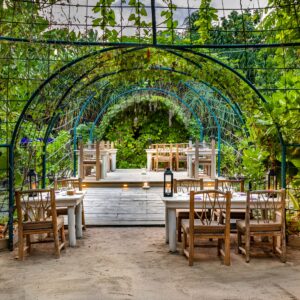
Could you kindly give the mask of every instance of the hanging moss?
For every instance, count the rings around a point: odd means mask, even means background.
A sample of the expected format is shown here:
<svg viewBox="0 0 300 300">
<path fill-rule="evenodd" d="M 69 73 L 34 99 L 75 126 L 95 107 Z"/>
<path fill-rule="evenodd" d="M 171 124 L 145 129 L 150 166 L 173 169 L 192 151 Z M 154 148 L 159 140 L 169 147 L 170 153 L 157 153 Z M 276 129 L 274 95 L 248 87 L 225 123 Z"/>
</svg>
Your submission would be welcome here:
<svg viewBox="0 0 300 300">
<path fill-rule="evenodd" d="M 183 116 L 173 110 L 172 111 L 172 120 L 169 125 L 170 113 L 169 114 L 170 107 L 164 103 L 158 102 L 155 103 L 156 110 L 149 110 L 149 102 L 144 102 L 136 103 L 117 113 L 114 116 L 110 121 L 103 134 L 103 138 L 115 142 L 116 148 L 118 149 L 117 160 L 117 168 L 140 168 L 146 166 L 146 154 L 145 149 L 149 147 L 149 142 L 156 143 L 172 143 L 187 142 L 191 133 L 189 132 L 188 127 L 184 122 Z"/>
</svg>

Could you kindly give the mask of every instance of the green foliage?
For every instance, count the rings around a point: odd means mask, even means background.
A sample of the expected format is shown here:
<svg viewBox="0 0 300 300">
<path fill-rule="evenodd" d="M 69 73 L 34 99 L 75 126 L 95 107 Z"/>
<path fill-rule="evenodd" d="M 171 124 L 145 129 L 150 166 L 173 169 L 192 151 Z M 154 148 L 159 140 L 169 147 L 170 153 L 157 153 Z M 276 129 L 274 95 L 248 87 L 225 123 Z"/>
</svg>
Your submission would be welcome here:
<svg viewBox="0 0 300 300">
<path fill-rule="evenodd" d="M 117 149 L 117 162 L 119 168 L 138 168 L 145 167 L 146 163 L 146 154 L 145 150 L 149 145 L 149 140 L 152 143 L 173 143 L 186 142 L 189 137 L 189 132 L 183 122 L 182 116 L 178 115 L 174 110 L 170 115 L 170 108 L 163 102 L 156 103 L 156 108 L 153 108 L 150 101 L 142 101 L 144 102 L 127 104 L 124 108 L 116 105 L 110 109 L 109 119 L 102 121 L 108 125 L 103 124 L 102 137 L 107 140 L 114 141 Z M 156 101 L 160 98 L 155 97 Z"/>
</svg>

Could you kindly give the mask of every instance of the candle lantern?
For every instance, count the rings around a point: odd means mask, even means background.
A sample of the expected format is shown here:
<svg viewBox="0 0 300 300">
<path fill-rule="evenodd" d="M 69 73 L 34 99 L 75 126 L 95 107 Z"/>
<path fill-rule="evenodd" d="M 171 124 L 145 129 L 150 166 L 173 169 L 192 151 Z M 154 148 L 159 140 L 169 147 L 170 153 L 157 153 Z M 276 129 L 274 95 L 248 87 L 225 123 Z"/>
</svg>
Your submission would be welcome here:
<svg viewBox="0 0 300 300">
<path fill-rule="evenodd" d="M 276 190 L 277 188 L 277 178 L 276 174 L 275 169 L 271 168 L 268 174 L 268 189 L 271 190 Z"/>
<path fill-rule="evenodd" d="M 163 191 L 164 197 L 172 197 L 173 195 L 173 174 L 169 167 L 167 168 L 164 173 L 164 189 Z"/>
<path fill-rule="evenodd" d="M 37 189 L 38 183 L 38 178 L 36 172 L 35 173 L 34 169 L 30 169 L 27 174 L 29 186 L 29 189 L 32 190 Z"/>
</svg>

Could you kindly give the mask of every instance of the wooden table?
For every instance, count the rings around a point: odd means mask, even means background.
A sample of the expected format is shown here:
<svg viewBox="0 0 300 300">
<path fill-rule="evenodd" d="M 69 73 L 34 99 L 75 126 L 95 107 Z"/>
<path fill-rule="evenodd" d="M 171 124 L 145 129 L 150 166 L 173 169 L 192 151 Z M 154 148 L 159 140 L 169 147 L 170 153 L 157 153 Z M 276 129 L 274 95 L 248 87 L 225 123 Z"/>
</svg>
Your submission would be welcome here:
<svg viewBox="0 0 300 300">
<path fill-rule="evenodd" d="M 76 247 L 76 238 L 82 238 L 82 205 L 83 199 L 86 193 L 86 191 L 76 192 L 76 195 L 68 195 L 64 192 L 55 193 L 56 201 L 56 207 L 67 207 L 68 211 L 68 225 L 69 245 L 72 247 Z"/>
<path fill-rule="evenodd" d="M 175 194 L 174 197 L 163 197 L 162 200 L 165 205 L 165 217 L 166 239 L 166 243 L 169 243 L 169 248 L 170 252 L 176 252 L 177 247 L 176 234 L 176 209 L 189 209 L 189 195 L 186 194 L 181 196 Z M 231 202 L 231 209 L 246 209 L 246 194 L 238 193 L 233 195 Z M 201 208 L 201 201 L 195 201 L 195 208 Z M 210 208 L 207 202 L 207 208 Z M 220 203 L 223 200 L 219 200 Z M 225 198 L 223 201 L 225 202 Z"/>
</svg>

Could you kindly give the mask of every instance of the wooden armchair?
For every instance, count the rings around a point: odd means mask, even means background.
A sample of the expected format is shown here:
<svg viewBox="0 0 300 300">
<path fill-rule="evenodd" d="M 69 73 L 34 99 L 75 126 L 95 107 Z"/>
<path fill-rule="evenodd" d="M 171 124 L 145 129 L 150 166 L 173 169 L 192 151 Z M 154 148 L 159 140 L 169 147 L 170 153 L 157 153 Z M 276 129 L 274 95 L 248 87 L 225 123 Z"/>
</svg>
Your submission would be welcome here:
<svg viewBox="0 0 300 300">
<path fill-rule="evenodd" d="M 238 244 L 238 253 L 243 253 L 246 257 L 246 262 L 250 262 L 250 247 L 251 237 L 253 237 L 252 242 L 255 242 L 254 237 L 272 237 L 272 248 L 274 254 L 279 254 L 282 262 L 286 262 L 286 248 L 285 225 L 285 190 L 280 190 L 276 191 L 272 190 L 263 190 L 259 191 L 248 191 L 247 195 L 246 214 L 245 220 L 237 220 Z M 252 208 L 253 214 L 253 219 L 250 221 L 250 214 Z M 244 246 L 242 243 L 242 238 L 244 235 Z"/>
<path fill-rule="evenodd" d="M 98 141 L 95 145 L 95 149 L 90 149 L 84 149 L 83 143 L 81 143 L 79 148 L 80 166 L 80 177 L 84 179 L 88 168 L 90 169 L 94 167 L 96 168 L 96 180 L 99 180 L 101 176 L 101 171 L 100 150 L 100 144 Z M 93 151 L 93 150 L 94 150 L 94 154 Z"/>
<path fill-rule="evenodd" d="M 38 190 L 18 191 L 15 193 L 18 218 L 19 259 L 20 260 L 24 260 L 24 251 L 28 250 L 29 253 L 31 249 L 31 244 L 50 241 L 46 240 L 35 241 L 31 240 L 31 235 L 42 234 L 53 234 L 56 258 L 59 258 L 61 249 L 65 249 L 65 243 L 64 220 L 62 216 L 57 217 L 56 210 L 54 189 L 46 189 L 44 190 Z M 48 211 L 52 211 L 49 217 Z M 61 243 L 59 240 L 59 235 L 61 238 Z"/>
<path fill-rule="evenodd" d="M 70 187 L 75 190 L 75 189 L 79 189 L 77 190 L 82 191 L 82 179 L 80 178 L 66 178 L 68 179 L 55 180 L 54 185 L 55 190 L 58 190 L 62 188 L 66 188 Z M 57 213 L 57 215 L 68 215 L 68 211 L 67 207 L 60 207 L 56 209 Z M 84 207 L 83 202 L 82 201 L 82 226 L 83 230 L 86 230 Z"/>
<path fill-rule="evenodd" d="M 172 154 L 172 144 L 156 144 L 156 153 L 154 159 L 154 167 L 155 171 L 158 171 L 159 169 L 159 165 L 161 162 L 164 166 L 164 168 L 168 168 L 166 167 L 172 168 L 172 159 L 173 161 Z"/>
<path fill-rule="evenodd" d="M 188 146 L 188 144 L 176 144 L 176 155 L 175 159 L 176 165 L 176 170 L 179 171 L 180 169 L 180 164 L 182 163 L 183 164 L 183 168 L 181 168 L 182 169 L 184 170 L 187 169 L 187 157 L 186 150 Z"/>
<path fill-rule="evenodd" d="M 193 266 L 195 247 L 195 239 L 218 239 L 217 249 L 218 251 L 218 255 L 224 256 L 224 265 L 230 265 L 230 217 L 231 195 L 230 191 L 225 193 L 217 190 L 207 190 L 198 192 L 190 191 L 190 203 L 189 220 L 182 220 L 183 237 L 182 248 L 183 254 L 187 256 L 190 266 Z M 226 212 L 224 221 L 222 218 L 214 221 L 213 213 L 208 213 L 208 208 L 212 211 L 218 209 Z"/>
<path fill-rule="evenodd" d="M 240 180 L 234 179 L 215 179 L 215 189 L 220 190 L 223 192 L 228 192 L 226 191 L 235 192 L 244 192 L 244 179 L 238 179 Z M 245 210 L 241 209 L 231 209 L 230 215 L 231 225 L 231 231 L 236 232 L 236 220 L 241 219 L 245 219 Z M 218 218 L 220 212 L 216 210 L 215 214 Z"/>
<path fill-rule="evenodd" d="M 198 191 L 203 190 L 203 179 L 184 179 L 180 180 L 174 179 L 174 193 L 180 193 L 178 192 L 185 193 L 190 193 L 190 191 Z M 181 209 L 176 211 L 177 217 L 177 234 L 178 234 L 177 238 L 180 243 L 182 240 L 182 236 L 181 223 L 183 219 L 189 219 L 189 210 Z"/>
</svg>

